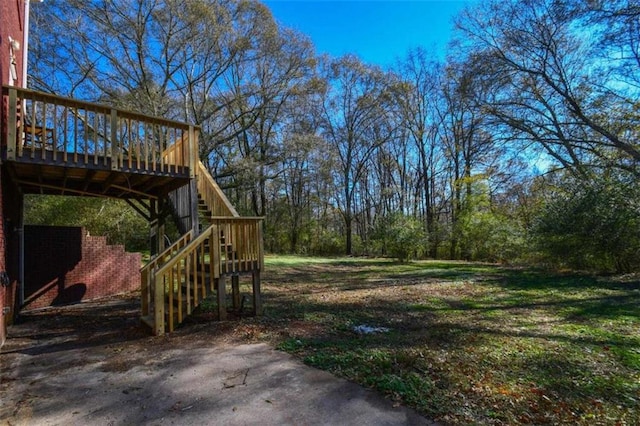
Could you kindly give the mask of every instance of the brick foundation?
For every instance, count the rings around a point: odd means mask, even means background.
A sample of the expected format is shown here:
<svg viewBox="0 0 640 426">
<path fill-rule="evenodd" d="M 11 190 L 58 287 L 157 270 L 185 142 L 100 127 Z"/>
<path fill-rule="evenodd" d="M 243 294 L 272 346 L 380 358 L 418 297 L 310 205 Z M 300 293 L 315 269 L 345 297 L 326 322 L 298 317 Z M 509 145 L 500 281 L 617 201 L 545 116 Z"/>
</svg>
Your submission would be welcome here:
<svg viewBox="0 0 640 426">
<path fill-rule="evenodd" d="M 88 235 L 84 228 L 75 227 L 25 226 L 25 310 L 80 302 L 86 300 L 97 299 L 140 289 L 140 277 L 141 255 L 137 253 L 127 253 L 121 245 L 107 245 L 105 237 Z"/>
</svg>

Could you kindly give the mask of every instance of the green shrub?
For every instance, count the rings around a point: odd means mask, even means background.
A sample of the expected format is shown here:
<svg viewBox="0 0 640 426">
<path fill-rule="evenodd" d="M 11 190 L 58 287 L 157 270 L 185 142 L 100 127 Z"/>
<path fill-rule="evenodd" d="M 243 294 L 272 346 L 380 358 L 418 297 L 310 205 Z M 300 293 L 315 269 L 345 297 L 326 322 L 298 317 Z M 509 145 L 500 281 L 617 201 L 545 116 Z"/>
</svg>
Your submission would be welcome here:
<svg viewBox="0 0 640 426">
<path fill-rule="evenodd" d="M 427 245 L 427 236 L 422 224 L 417 218 L 398 212 L 382 218 L 379 222 L 374 233 L 374 238 L 382 248 L 382 254 L 391 256 L 396 258 L 402 262 L 421 257 L 426 251 Z"/>
<path fill-rule="evenodd" d="M 544 260 L 557 265 L 580 269 L 590 269 L 600 271 L 628 272 L 640 268 L 640 191 L 634 182 L 627 182 L 618 177 L 607 176 L 598 178 L 589 182 L 567 179 L 549 196 L 543 209 L 534 224 L 532 231 L 535 245 Z"/>
</svg>

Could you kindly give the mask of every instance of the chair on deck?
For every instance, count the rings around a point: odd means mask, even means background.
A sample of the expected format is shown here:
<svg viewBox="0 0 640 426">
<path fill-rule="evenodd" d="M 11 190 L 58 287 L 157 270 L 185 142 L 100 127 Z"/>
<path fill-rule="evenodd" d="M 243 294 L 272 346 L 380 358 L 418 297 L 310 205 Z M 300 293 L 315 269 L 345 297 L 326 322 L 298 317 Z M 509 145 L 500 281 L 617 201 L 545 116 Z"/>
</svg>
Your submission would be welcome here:
<svg viewBox="0 0 640 426">
<path fill-rule="evenodd" d="M 22 147 L 25 148 L 35 150 L 46 150 L 53 151 L 56 146 L 56 129 L 32 123 L 31 122 L 29 114 L 23 116 L 22 112 L 21 103 L 19 102 L 17 106 L 17 127 L 22 128 Z"/>
<path fill-rule="evenodd" d="M 34 126 L 29 124 L 26 124 L 23 131 L 24 138 L 23 139 L 23 148 L 30 148 L 39 150 L 42 149 L 53 151 L 56 144 L 56 136 L 55 129 L 38 126 Z"/>
</svg>

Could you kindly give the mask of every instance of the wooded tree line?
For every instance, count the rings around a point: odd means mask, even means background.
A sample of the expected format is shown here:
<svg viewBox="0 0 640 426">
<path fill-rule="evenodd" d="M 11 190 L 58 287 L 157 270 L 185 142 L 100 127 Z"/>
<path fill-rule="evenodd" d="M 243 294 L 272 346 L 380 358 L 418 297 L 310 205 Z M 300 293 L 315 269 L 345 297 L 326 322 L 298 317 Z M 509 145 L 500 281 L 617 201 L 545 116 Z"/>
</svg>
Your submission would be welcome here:
<svg viewBox="0 0 640 426">
<path fill-rule="evenodd" d="M 588 1 L 531 0 L 478 2 L 456 17 L 456 35 L 444 60 L 421 48 L 408 52 L 390 69 L 382 69 L 350 55 L 338 58 L 317 56 L 308 37 L 277 24 L 266 7 L 255 1 L 199 0 L 50 0 L 32 9 L 31 87 L 200 125 L 200 157 L 240 212 L 265 217 L 267 251 L 320 254 L 390 255 L 403 259 L 422 257 L 498 261 L 536 261 L 574 267 L 624 271 L 640 267 L 639 161 L 640 5 L 631 0 Z"/>
</svg>

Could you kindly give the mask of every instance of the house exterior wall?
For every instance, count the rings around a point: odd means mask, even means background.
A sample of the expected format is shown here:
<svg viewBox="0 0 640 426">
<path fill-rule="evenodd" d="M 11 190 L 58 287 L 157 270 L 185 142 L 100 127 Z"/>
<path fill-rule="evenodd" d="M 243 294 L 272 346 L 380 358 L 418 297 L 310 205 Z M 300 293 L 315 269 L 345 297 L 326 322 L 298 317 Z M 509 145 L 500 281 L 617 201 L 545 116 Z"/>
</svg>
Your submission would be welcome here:
<svg viewBox="0 0 640 426">
<path fill-rule="evenodd" d="M 24 0 L 2 0 L 0 4 L 0 84 L 7 84 L 22 85 L 22 75 L 23 71 L 22 54 L 24 31 Z M 12 230 L 8 222 L 7 212 L 5 206 L 7 197 L 5 189 L 6 185 L 6 176 L 2 172 L 0 164 L 0 305 L 0 347 L 4 343 L 6 336 L 6 325 L 12 321 L 13 314 L 16 284 L 15 278 L 7 275 L 9 251 L 8 244 Z M 0 120 L 0 138 L 5 138 L 4 120 Z M 6 105 L 3 99 L 0 104 L 2 117 L 6 117 Z M 20 43 L 20 50 L 13 48 L 10 42 L 10 38 Z M 11 79 L 11 62 L 14 62 L 16 80 Z M 4 145 L 7 141 L 1 140 L 0 145 Z"/>
<path fill-rule="evenodd" d="M 22 72 L 23 68 L 22 61 L 22 53 L 24 31 L 23 27 L 24 19 L 24 0 L 4 0 L 0 2 L 0 81 L 4 84 L 22 85 Z M 18 81 L 10 82 L 10 65 L 12 53 L 15 59 Z M 12 51 L 9 39 L 10 37 L 20 43 L 20 50 L 16 51 Z"/>
<path fill-rule="evenodd" d="M 76 227 L 32 226 L 24 226 L 25 252 L 25 304 L 24 311 L 50 306 L 69 304 L 139 290 L 140 286 L 140 275 L 141 257 L 140 253 L 127 253 L 122 245 L 107 245 L 105 236 L 89 236 L 84 228 Z"/>
</svg>

